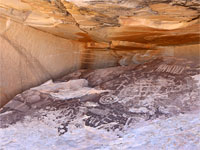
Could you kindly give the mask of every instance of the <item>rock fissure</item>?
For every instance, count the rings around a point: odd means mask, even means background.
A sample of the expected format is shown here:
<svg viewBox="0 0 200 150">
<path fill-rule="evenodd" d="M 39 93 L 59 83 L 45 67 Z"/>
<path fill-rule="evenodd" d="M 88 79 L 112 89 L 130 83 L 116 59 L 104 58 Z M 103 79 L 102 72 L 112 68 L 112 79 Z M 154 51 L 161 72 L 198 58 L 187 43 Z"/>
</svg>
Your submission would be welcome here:
<svg viewBox="0 0 200 150">
<path fill-rule="evenodd" d="M 63 4 L 61 0 L 55 0 L 54 3 L 55 1 L 55 5 L 60 9 L 58 10 L 62 10 L 60 11 L 66 15 L 66 16 L 70 15 L 73 19 L 75 21 L 75 25 L 82 31 L 87 34 L 88 34 L 87 31 L 83 30 L 80 26 L 79 24 L 73 16 L 73 14 L 72 14 L 68 11 L 67 10 L 67 9 L 64 4 Z"/>
</svg>

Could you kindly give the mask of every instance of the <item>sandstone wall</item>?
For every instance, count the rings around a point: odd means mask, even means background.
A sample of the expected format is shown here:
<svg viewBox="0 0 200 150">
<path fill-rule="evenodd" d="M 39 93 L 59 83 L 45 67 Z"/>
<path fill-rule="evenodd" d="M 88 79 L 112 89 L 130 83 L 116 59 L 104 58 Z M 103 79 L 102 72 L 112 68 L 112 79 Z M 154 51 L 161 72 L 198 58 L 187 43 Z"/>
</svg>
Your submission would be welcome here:
<svg viewBox="0 0 200 150">
<path fill-rule="evenodd" d="M 57 36 L 52 35 L 18 23 L 0 18 L 0 106 L 4 105 L 7 101 L 17 94 L 24 90 L 37 85 L 51 78 L 55 78 L 62 75 L 72 71 L 81 67 L 81 62 L 80 64 L 81 56 L 80 51 L 84 49 L 84 44 L 77 42 L 64 39 Z"/>
<path fill-rule="evenodd" d="M 194 61 L 198 63 L 200 63 L 200 44 L 196 44 L 194 45 L 180 46 L 174 47 L 174 56 L 177 57 L 183 57 Z"/>
<path fill-rule="evenodd" d="M 161 50 L 162 54 L 160 55 L 167 56 L 173 56 L 179 58 L 185 58 L 189 60 L 195 61 L 196 63 L 200 63 L 200 44 L 194 44 L 192 45 L 173 46 L 165 47 L 160 48 L 163 50 Z"/>
</svg>

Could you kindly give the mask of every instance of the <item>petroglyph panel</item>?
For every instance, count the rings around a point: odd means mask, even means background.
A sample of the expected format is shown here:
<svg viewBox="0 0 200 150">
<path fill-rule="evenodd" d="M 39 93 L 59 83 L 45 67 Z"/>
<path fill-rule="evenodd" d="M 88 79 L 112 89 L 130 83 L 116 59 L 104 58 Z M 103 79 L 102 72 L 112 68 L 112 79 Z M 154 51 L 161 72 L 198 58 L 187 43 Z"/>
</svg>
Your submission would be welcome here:
<svg viewBox="0 0 200 150">
<path fill-rule="evenodd" d="M 200 108 L 200 92 L 199 94 L 200 87 L 198 77 L 200 73 L 199 72 L 198 64 L 192 63 L 188 61 L 172 58 L 159 58 L 147 63 L 135 66 L 117 67 L 92 71 L 80 71 L 78 78 L 83 78 L 88 80 L 88 84 L 85 88 L 90 89 L 90 92 L 78 97 L 74 96 L 71 98 L 59 99 L 59 97 L 55 97 L 49 93 L 44 89 L 44 85 L 40 87 L 31 89 L 18 95 L 7 105 L 1 110 L 0 121 L 5 123 L 1 124 L 1 129 L 10 125 L 23 120 L 25 116 L 29 116 L 33 118 L 37 118 L 44 121 L 48 125 L 52 125 L 57 129 L 59 136 L 71 130 L 87 127 L 100 129 L 104 129 L 107 131 L 114 131 L 118 130 L 122 131 L 129 127 L 134 125 L 137 123 L 162 117 L 167 118 L 179 114 L 197 110 Z M 72 92 L 80 92 L 83 88 L 77 88 Z M 71 73 L 70 77 L 73 79 L 77 79 Z M 66 84 L 58 79 L 57 83 Z M 87 86 L 93 85 L 94 89 L 87 87 Z M 102 90 L 105 92 L 98 92 L 98 90 Z M 50 88 L 47 83 L 46 88 Z M 22 105 L 27 107 L 17 107 Z M 56 91 L 56 85 L 53 90 Z M 111 76 L 109 79 L 107 75 Z M 65 78 L 69 80 L 71 78 Z"/>
</svg>

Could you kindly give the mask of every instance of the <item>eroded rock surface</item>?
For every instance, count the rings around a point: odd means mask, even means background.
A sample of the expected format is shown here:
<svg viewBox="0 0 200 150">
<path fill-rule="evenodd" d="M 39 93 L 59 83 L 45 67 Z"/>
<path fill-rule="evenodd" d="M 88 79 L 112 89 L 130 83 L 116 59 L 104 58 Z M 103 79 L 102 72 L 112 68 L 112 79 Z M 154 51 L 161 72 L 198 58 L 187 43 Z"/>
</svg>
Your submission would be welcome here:
<svg viewBox="0 0 200 150">
<path fill-rule="evenodd" d="M 129 0 L 117 1 L 113 0 L 109 1 L 105 0 L 72 0 L 51 0 L 47 1 L 39 0 L 0 0 L 0 16 L 11 19 L 47 32 L 69 39 L 78 40 L 84 42 L 100 42 L 125 41 L 146 44 L 166 45 L 193 44 L 199 42 L 199 7 L 200 3 L 199 0 L 186 0 L 182 1 L 172 0 Z M 126 44 L 122 46 L 126 46 Z"/>
<path fill-rule="evenodd" d="M 134 65 L 95 70 L 81 70 L 66 76 L 54 82 L 50 81 L 38 87 L 33 88 L 18 95 L 11 101 L 1 109 L 0 119 L 1 123 L 1 127 L 0 132 L 2 143 L 1 147 L 5 149 L 17 145 L 21 148 L 25 147 L 24 142 L 20 142 L 21 137 L 33 138 L 33 143 L 25 140 L 29 146 L 33 144 L 35 148 L 42 148 L 49 149 L 58 148 L 63 149 L 67 147 L 71 150 L 76 149 L 135 149 L 164 149 L 179 149 L 184 150 L 191 149 L 198 150 L 200 147 L 199 143 L 200 123 L 199 117 L 200 99 L 200 65 L 191 61 L 169 57 L 165 58 L 159 58 L 147 63 L 140 65 Z M 47 139 L 52 142 L 40 144 Z M 32 135 L 37 134 L 37 138 Z M 12 140 L 17 137 L 17 141 Z"/>
<path fill-rule="evenodd" d="M 40 84 L 51 78 L 56 78 L 62 75 L 78 69 L 99 68 L 131 64 L 129 63 L 140 64 L 150 61 L 162 55 L 169 56 L 185 56 L 183 57 L 199 60 L 199 44 L 200 32 L 199 28 L 200 4 L 200 0 L 72 0 L 0 0 L 0 44 L 1 57 L 0 61 L 2 72 L 0 80 L 0 108 L 16 95 L 29 88 Z M 13 81 L 18 83 L 13 85 Z"/>
</svg>

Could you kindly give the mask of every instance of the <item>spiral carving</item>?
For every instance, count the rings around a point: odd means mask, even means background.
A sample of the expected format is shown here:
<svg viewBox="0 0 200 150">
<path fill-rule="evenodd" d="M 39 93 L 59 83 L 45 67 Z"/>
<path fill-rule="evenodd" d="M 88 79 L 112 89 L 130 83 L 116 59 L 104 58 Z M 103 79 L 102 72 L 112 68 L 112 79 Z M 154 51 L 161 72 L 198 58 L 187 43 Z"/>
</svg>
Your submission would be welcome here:
<svg viewBox="0 0 200 150">
<path fill-rule="evenodd" d="M 117 96 L 113 95 L 105 95 L 103 96 L 99 99 L 99 101 L 100 103 L 105 105 L 106 104 L 112 104 L 118 101 L 119 100 Z"/>
</svg>

